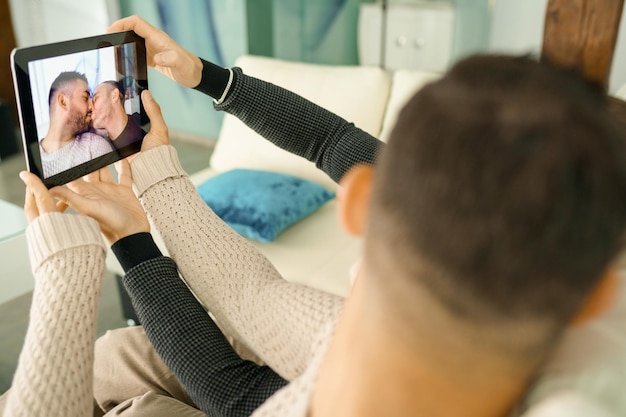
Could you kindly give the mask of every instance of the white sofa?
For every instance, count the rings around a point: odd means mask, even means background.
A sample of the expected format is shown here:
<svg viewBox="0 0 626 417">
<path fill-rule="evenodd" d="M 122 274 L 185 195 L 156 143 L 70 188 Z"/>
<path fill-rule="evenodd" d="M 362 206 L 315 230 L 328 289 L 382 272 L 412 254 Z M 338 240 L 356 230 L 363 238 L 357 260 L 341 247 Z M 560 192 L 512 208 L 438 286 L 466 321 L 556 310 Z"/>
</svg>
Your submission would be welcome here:
<svg viewBox="0 0 626 417">
<path fill-rule="evenodd" d="M 288 62 L 270 58 L 245 55 L 239 58 L 235 65 L 241 67 L 245 73 L 281 86 L 293 91 L 352 122 L 374 136 L 385 140 L 400 108 L 415 90 L 427 82 L 436 78 L 436 74 L 411 71 L 398 71 L 392 74 L 376 67 L 341 67 Z M 251 242 L 269 259 L 287 280 L 312 286 L 344 296 L 349 291 L 349 270 L 359 257 L 360 240 L 343 232 L 336 219 L 336 201 L 332 200 L 311 215 L 286 229 L 271 243 Z M 337 185 L 325 174 L 308 161 L 283 150 L 266 141 L 233 116 L 226 114 L 209 167 L 191 176 L 193 183 L 197 185 L 216 174 L 236 168 L 258 169 L 286 173 L 317 182 L 330 190 L 336 190 Z M 107 260 L 108 269 L 121 275 L 122 269 L 112 255 Z"/>
</svg>

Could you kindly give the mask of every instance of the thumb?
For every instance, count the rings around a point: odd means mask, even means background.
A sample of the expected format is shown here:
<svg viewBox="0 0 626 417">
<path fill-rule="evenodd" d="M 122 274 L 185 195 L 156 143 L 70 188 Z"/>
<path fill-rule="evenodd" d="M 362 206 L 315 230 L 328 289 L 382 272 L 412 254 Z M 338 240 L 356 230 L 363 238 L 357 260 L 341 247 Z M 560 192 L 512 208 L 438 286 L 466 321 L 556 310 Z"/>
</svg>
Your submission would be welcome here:
<svg viewBox="0 0 626 417">
<path fill-rule="evenodd" d="M 153 97 L 149 90 L 143 91 L 141 96 L 147 116 L 149 117 L 151 125 L 149 132 L 144 139 L 142 147 L 142 151 L 145 151 L 151 148 L 169 143 L 168 129 L 163 117 L 160 106 Z"/>
<path fill-rule="evenodd" d="M 161 52 L 154 55 L 154 59 L 155 65 L 164 66 L 162 67 L 172 68 L 176 67 L 178 60 L 178 54 L 173 50 L 169 50 Z"/>
<path fill-rule="evenodd" d="M 115 167 L 118 173 L 118 178 L 119 184 L 128 187 L 132 187 L 132 173 L 129 161 L 128 159 L 124 159 L 115 163 Z"/>
</svg>

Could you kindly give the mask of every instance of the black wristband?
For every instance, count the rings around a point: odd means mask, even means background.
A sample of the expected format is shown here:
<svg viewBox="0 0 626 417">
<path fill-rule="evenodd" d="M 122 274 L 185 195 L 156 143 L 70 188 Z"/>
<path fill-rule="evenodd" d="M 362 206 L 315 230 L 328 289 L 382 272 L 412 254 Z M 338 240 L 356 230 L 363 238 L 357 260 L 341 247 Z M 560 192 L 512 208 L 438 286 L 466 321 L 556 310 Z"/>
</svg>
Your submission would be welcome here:
<svg viewBox="0 0 626 417">
<path fill-rule="evenodd" d="M 111 248 L 126 273 L 134 267 L 148 260 L 163 256 L 160 250 L 154 241 L 150 233 L 145 232 L 131 235 L 121 239 L 114 243 Z"/>
<path fill-rule="evenodd" d="M 230 71 L 226 69 L 200 58 L 203 65 L 201 81 L 198 86 L 194 87 L 195 90 L 202 92 L 217 100 L 219 100 L 227 87 L 230 76 Z"/>
</svg>

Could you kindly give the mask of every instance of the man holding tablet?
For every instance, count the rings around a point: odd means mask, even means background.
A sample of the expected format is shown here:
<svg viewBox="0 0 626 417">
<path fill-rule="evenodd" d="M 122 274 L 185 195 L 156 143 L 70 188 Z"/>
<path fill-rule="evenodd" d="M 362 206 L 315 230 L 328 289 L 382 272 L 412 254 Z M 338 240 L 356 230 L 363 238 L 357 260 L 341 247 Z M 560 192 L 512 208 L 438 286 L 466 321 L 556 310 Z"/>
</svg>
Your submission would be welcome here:
<svg viewBox="0 0 626 417">
<path fill-rule="evenodd" d="M 105 138 L 96 134 L 89 132 L 93 107 L 87 79 L 84 75 L 74 71 L 67 71 L 60 74 L 51 85 L 49 99 L 50 126 L 46 135 L 39 143 L 44 176 L 49 177 L 112 151 L 112 147 Z"/>
</svg>

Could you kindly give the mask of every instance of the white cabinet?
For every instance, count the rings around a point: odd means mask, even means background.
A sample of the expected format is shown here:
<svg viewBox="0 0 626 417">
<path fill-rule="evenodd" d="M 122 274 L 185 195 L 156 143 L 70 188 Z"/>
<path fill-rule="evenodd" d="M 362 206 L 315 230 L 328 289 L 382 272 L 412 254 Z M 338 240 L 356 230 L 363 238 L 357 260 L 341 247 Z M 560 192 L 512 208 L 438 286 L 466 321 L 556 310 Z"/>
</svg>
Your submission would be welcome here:
<svg viewBox="0 0 626 417">
<path fill-rule="evenodd" d="M 381 4 L 361 4 L 359 19 L 359 58 L 361 65 L 371 65 L 382 66 L 388 70 L 411 69 L 438 72 L 444 72 L 447 68 L 451 58 L 454 23 L 454 10 L 451 4 L 442 2 L 413 2 L 405 4 L 392 4 L 387 7 L 386 18 Z"/>
</svg>

